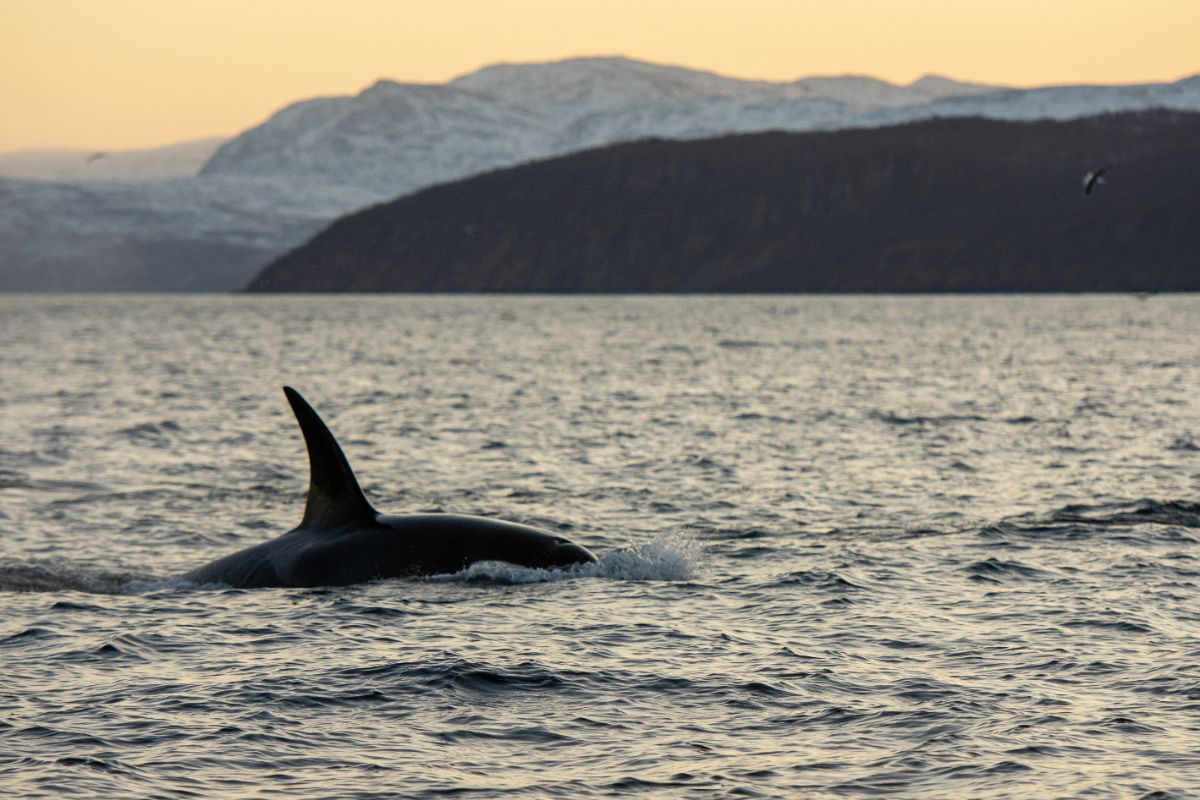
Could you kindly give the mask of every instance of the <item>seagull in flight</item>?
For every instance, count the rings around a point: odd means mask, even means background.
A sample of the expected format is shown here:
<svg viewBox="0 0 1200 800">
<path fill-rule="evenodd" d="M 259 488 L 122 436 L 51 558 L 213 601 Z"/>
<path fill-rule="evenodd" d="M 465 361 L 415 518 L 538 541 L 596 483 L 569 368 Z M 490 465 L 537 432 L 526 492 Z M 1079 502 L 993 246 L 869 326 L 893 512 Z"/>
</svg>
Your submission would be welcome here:
<svg viewBox="0 0 1200 800">
<path fill-rule="evenodd" d="M 1086 195 L 1090 195 L 1097 186 L 1105 183 L 1104 175 L 1109 171 L 1111 165 L 1105 165 L 1096 170 L 1087 172 L 1083 178 L 1083 190 Z"/>
</svg>

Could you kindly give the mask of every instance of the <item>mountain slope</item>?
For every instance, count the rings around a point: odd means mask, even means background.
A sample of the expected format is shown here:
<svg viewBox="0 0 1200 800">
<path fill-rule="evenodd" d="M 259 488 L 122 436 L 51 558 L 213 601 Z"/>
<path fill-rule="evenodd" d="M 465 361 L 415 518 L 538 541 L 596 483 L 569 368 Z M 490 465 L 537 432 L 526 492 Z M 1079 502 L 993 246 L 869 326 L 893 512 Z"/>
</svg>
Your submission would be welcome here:
<svg viewBox="0 0 1200 800">
<path fill-rule="evenodd" d="M 333 212 L 325 202 L 313 202 L 312 196 L 280 184 L 246 182 L 231 179 L 63 183 L 0 180 L 0 291 L 225 291 L 242 284 L 269 258 L 317 231 Z"/>
<path fill-rule="evenodd" d="M 250 291 L 713 292 L 1111 291 L 1200 290 L 1200 161 L 1193 146 L 1200 136 L 1200 114 L 1149 112 L 1058 122 L 1013 123 L 976 119 L 933 120 L 887 128 L 801 134 L 768 133 L 689 142 L 646 141 L 600 149 L 501 171 L 429 189 L 339 220 L 313 240 L 267 266 L 249 286 Z M 1109 183 L 1085 197 L 1080 181 L 1085 172 L 1107 162 L 1114 164 Z"/>
<path fill-rule="evenodd" d="M 496 166 L 519 163 L 548 148 L 547 123 L 536 111 L 510 108 L 487 97 L 449 86 L 404 85 L 382 80 L 353 98 L 326 98 L 293 105 L 274 115 L 269 122 L 245 133 L 223 146 L 201 170 L 201 175 L 266 178 L 318 185 L 352 185 L 387 197 L 432 183 L 462 177 Z"/>
</svg>

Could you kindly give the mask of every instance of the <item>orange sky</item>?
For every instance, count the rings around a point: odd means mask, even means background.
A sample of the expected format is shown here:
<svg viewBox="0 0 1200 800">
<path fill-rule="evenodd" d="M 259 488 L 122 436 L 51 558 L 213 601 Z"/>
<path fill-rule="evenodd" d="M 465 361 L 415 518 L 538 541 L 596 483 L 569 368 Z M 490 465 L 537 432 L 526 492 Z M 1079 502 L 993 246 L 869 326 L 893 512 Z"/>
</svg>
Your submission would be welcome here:
<svg viewBox="0 0 1200 800">
<path fill-rule="evenodd" d="M 151 146 L 207 136 L 233 134 L 259 122 L 284 104 L 314 95 L 354 93 L 380 77 L 409 81 L 441 81 L 496 61 L 538 61 L 581 55 L 614 54 L 711 70 L 734 76 L 783 80 L 818 74 L 859 73 L 905 83 L 930 72 L 967 80 L 1028 86 L 1056 83 L 1104 83 L 1170 80 L 1200 72 L 1200 0 L 920 0 L 740 0 L 439 0 L 336 0 L 0 0 L 0 151 L 41 147 L 122 148 Z"/>
</svg>

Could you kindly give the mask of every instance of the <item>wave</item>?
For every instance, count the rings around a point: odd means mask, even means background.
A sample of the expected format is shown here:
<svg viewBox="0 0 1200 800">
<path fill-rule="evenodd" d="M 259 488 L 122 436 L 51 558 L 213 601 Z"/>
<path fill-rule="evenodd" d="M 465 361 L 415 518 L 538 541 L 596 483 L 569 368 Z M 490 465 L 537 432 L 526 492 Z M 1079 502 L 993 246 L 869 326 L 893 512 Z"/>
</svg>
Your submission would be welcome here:
<svg viewBox="0 0 1200 800">
<path fill-rule="evenodd" d="M 1150 525 L 1165 526 L 1165 530 L 1153 532 L 1156 536 L 1173 540 L 1189 537 L 1178 528 L 1200 529 L 1200 503 L 1190 501 L 1141 499 L 1135 501 L 1101 504 L 1071 504 L 1044 514 L 1024 514 L 1006 519 L 982 529 L 981 534 L 990 536 L 1021 535 L 1055 535 L 1065 538 L 1084 538 L 1109 529 L 1126 530 L 1133 527 Z"/>
<path fill-rule="evenodd" d="M 95 594 L 126 594 L 140 592 L 159 584 L 159 579 L 153 576 L 131 572 L 119 572 L 82 567 L 60 559 L 41 559 L 24 561 L 10 558 L 0 559 L 0 592 L 49 592 L 72 591 Z"/>
<path fill-rule="evenodd" d="M 90 482 L 46 479 L 34 479 L 28 473 L 18 470 L 0 468 L 0 489 L 20 489 L 43 492 L 72 491 L 85 491 L 90 492 L 101 491 L 104 487 L 99 484 Z"/>
<path fill-rule="evenodd" d="M 825 591 L 839 593 L 863 589 L 864 587 L 849 580 L 835 572 L 820 570 L 801 570 L 791 572 L 778 577 L 771 585 L 780 587 L 787 586 L 798 586 L 808 588 L 817 591 Z"/>
<path fill-rule="evenodd" d="M 1200 528 L 1200 503 L 1184 501 L 1157 501 L 1150 499 L 1142 499 L 1131 503 L 1090 506 L 1086 505 L 1069 505 L 1052 513 L 1054 521 L 1083 522 L 1096 525 L 1125 525 L 1150 523 L 1195 528 Z"/>
<path fill-rule="evenodd" d="M 1196 443 L 1196 439 L 1190 432 L 1177 436 L 1167 448 L 1168 450 L 1179 451 L 1200 452 L 1200 444 Z"/>
<path fill-rule="evenodd" d="M 467 690 L 493 694 L 507 690 L 552 690 L 568 688 L 574 683 L 594 677 L 591 673 L 568 670 L 558 670 L 532 660 L 509 664 L 497 664 L 469 659 L 451 652 L 444 652 L 438 656 L 412 661 L 394 661 L 368 666 L 333 670 L 330 683 L 346 682 L 360 688 L 403 685 L 424 690 Z"/>
<path fill-rule="evenodd" d="M 136 425 L 115 431 L 113 435 L 134 446 L 161 449 L 169 449 L 175 446 L 180 439 L 183 429 L 179 423 L 173 420 L 163 420 L 157 423 L 149 422 Z"/>
<path fill-rule="evenodd" d="M 1041 578 L 1045 576 L 1044 571 L 1015 560 L 1005 560 L 992 557 L 972 563 L 964 568 L 970 575 L 970 579 L 975 581 L 998 584 L 1010 581 L 1018 581 L 1029 579 Z"/>
<path fill-rule="evenodd" d="M 994 422 L 1013 425 L 1024 425 L 1039 422 L 1036 418 L 1026 415 L 1001 418 L 992 418 L 976 414 L 950 414 L 927 416 L 922 415 L 904 416 L 891 412 L 872 411 L 867 414 L 868 418 L 874 419 L 891 425 L 908 426 L 935 427 L 950 423 L 965 422 Z"/>
<path fill-rule="evenodd" d="M 515 662 L 481 659 L 446 650 L 415 659 L 389 660 L 369 665 L 333 668 L 319 677 L 321 686 L 351 686 L 357 692 L 459 691 L 493 695 L 509 692 L 580 692 L 591 696 L 616 692 L 694 698 L 702 694 L 733 698 L 771 700 L 796 695 L 797 688 L 788 677 L 757 677 L 716 670 L 706 670 L 701 674 L 662 674 L 657 666 L 649 663 L 629 662 L 621 667 L 611 665 L 603 667 L 553 665 L 529 658 Z M 286 693 L 303 696 L 306 692 L 295 692 L 296 677 L 289 675 L 269 678 L 253 687 L 257 692 L 272 692 L 274 701 Z"/>
<path fill-rule="evenodd" d="M 694 577 L 697 547 L 693 540 L 676 534 L 668 534 L 656 538 L 645 544 L 631 546 L 600 556 L 597 562 L 565 568 L 528 568 L 501 562 L 478 562 L 461 571 L 447 575 L 432 576 L 426 580 L 438 582 L 463 582 L 513 584 L 541 583 L 580 578 L 604 578 L 612 580 L 649 581 L 684 581 Z"/>
</svg>

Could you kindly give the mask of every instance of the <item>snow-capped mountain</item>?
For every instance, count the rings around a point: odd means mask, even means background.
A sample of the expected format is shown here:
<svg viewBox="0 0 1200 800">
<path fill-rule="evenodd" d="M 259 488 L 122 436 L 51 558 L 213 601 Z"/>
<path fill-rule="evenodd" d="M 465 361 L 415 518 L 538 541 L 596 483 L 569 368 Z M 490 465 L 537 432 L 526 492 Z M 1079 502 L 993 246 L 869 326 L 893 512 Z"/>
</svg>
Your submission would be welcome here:
<svg viewBox="0 0 1200 800">
<path fill-rule="evenodd" d="M 400 84 L 382 80 L 356 96 L 305 101 L 282 110 L 265 123 L 227 143 L 202 170 L 203 175 L 237 175 L 372 187 L 386 197 L 488 170 L 596 146 L 648 137 L 693 138 L 770 129 L 804 130 L 846 127 L 873 111 L 911 107 L 946 98 L 973 96 L 994 88 L 928 77 L 907 87 L 863 77 L 810 78 L 790 83 L 739 80 L 699 71 L 608 56 L 540 64 L 494 65 L 441 85 Z"/>
<path fill-rule="evenodd" d="M 355 96 L 321 98 L 295 103 L 221 146 L 195 177 L 145 183 L 38 183 L 0 180 L 0 289 L 239 288 L 267 259 L 301 242 L 337 215 L 434 184 L 590 147 L 650 137 L 690 139 L 773 129 L 799 131 L 881 126 L 940 116 L 980 116 L 1004 119 L 1061 119 L 1145 108 L 1200 110 L 1200 76 L 1170 84 L 1018 90 L 961 83 L 931 75 L 904 87 L 862 76 L 812 78 L 782 83 L 738 80 L 705 72 L 617 58 L 584 58 L 541 64 L 500 64 L 436 85 L 378 82 Z M 114 282 L 113 269 L 126 277 Z"/>
<path fill-rule="evenodd" d="M 204 176 L 224 175 L 293 180 L 321 184 L 349 184 L 375 191 L 381 199 L 412 187 L 465 176 L 500 165 L 520 162 L 548 148 L 546 125 L 538 116 L 488 97 L 450 86 L 407 85 L 381 80 L 355 97 L 309 100 L 281 110 L 265 124 L 243 134 L 222 147 L 201 171 Z"/>
</svg>

